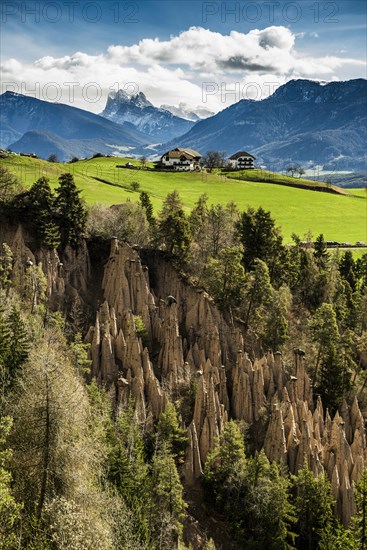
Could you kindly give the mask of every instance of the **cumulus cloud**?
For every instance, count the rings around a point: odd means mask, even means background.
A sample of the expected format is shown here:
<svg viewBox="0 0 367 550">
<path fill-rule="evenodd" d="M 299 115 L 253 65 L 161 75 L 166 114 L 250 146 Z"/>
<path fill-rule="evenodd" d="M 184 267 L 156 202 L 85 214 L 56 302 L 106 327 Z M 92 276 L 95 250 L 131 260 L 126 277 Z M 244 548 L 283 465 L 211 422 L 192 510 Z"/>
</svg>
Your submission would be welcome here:
<svg viewBox="0 0 367 550">
<path fill-rule="evenodd" d="M 144 39 L 132 46 L 110 46 L 107 51 L 109 59 L 122 64 L 137 63 L 143 65 L 151 65 L 155 63 L 170 64 L 178 64 L 196 69 L 206 68 L 214 71 L 225 66 L 227 61 L 231 59 L 240 58 L 245 55 L 249 63 L 266 67 L 269 65 L 269 59 L 275 62 L 280 52 L 290 52 L 294 44 L 295 37 L 288 28 L 280 26 L 273 26 L 261 31 L 255 29 L 246 34 L 232 30 L 228 36 L 199 27 L 193 27 L 177 36 L 165 41 L 157 39 Z"/>
<path fill-rule="evenodd" d="M 113 45 L 98 55 L 91 55 L 81 52 L 58 58 L 45 56 L 30 64 L 24 64 L 15 59 L 7 59 L 1 66 L 2 91 L 12 89 L 48 100 L 61 101 L 97 112 L 102 111 L 108 93 L 111 89 L 124 88 L 131 92 L 143 91 L 156 106 L 162 103 L 176 105 L 182 101 L 193 107 L 204 102 L 206 107 L 215 111 L 244 97 L 259 99 L 269 95 L 276 87 L 293 78 L 311 78 L 321 80 L 347 79 L 360 76 L 365 69 L 365 62 L 336 56 L 308 56 L 297 51 L 296 40 L 301 37 L 284 26 L 271 26 L 262 30 L 254 29 L 246 34 L 234 31 L 226 35 L 199 27 L 192 27 L 167 40 L 153 39 L 143 39 L 131 46 Z M 212 92 L 203 95 L 203 87 L 207 90 L 210 83 Z M 61 98 L 57 91 L 58 85 L 61 91 Z M 236 90 L 232 94 L 227 90 Z"/>
</svg>

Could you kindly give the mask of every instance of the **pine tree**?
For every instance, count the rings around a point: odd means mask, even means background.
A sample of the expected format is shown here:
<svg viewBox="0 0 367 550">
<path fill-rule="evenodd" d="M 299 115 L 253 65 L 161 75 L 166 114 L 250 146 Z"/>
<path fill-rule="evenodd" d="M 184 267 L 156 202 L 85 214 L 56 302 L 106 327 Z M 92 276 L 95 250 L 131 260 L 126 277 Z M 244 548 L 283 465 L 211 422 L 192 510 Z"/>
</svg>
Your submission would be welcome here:
<svg viewBox="0 0 367 550">
<path fill-rule="evenodd" d="M 367 286 L 367 254 L 363 254 L 362 257 L 357 259 L 355 266 L 355 271 L 359 281 L 360 288 L 363 289 Z"/>
<path fill-rule="evenodd" d="M 60 229 L 54 221 L 47 221 L 42 223 L 40 227 L 41 231 L 41 241 L 43 246 L 50 249 L 56 249 L 60 244 L 61 240 L 60 233 Z"/>
<path fill-rule="evenodd" d="M 287 550 L 293 548 L 295 536 L 293 532 L 296 519 L 293 506 L 290 500 L 290 482 L 285 473 L 281 471 L 279 466 L 274 463 L 270 464 L 263 451 L 247 460 L 243 491 L 242 528 L 247 540 L 247 547 L 251 550 L 261 550 L 266 547 L 272 550 Z"/>
<path fill-rule="evenodd" d="M 293 481 L 295 492 L 294 504 L 297 518 L 297 534 L 298 532 L 297 547 L 301 550 L 316 550 L 321 537 L 321 533 L 333 524 L 333 507 L 334 503 L 331 494 L 330 484 L 325 475 L 321 474 L 315 477 L 312 471 L 305 465 L 298 473 L 297 476 L 293 476 Z"/>
<path fill-rule="evenodd" d="M 245 286 L 245 307 L 244 320 L 245 328 L 247 331 L 256 316 L 257 311 L 261 306 L 270 304 L 273 293 L 273 289 L 270 280 L 269 272 L 267 264 L 261 260 L 255 259 L 253 266 L 253 271 L 247 274 Z"/>
<path fill-rule="evenodd" d="M 200 195 L 198 199 L 190 213 L 189 218 L 190 229 L 192 234 L 197 238 L 199 236 L 204 239 L 203 230 L 207 217 L 208 213 L 208 208 L 207 203 L 209 196 L 205 193 Z"/>
<path fill-rule="evenodd" d="M 60 231 L 55 220 L 55 198 L 50 187 L 48 178 L 42 176 L 34 183 L 28 193 L 27 200 L 29 204 L 27 218 L 40 244 L 49 248 L 56 248 L 60 243 Z"/>
<path fill-rule="evenodd" d="M 340 352 L 335 346 L 331 346 L 323 357 L 321 364 L 319 379 L 317 383 L 316 388 L 322 399 L 324 406 L 328 408 L 331 414 L 334 414 L 341 404 L 346 393 L 350 386 L 350 374 L 348 375 L 345 371 Z"/>
<path fill-rule="evenodd" d="M 91 344 L 83 344 L 82 337 L 81 333 L 76 333 L 74 338 L 74 342 L 70 343 L 71 358 L 71 362 L 74 367 L 79 373 L 81 375 L 89 374 L 92 361 L 88 358 L 88 350 Z"/>
<path fill-rule="evenodd" d="M 14 381 L 18 373 L 28 357 L 30 349 L 30 338 L 19 310 L 14 305 L 7 320 L 8 325 L 11 332 L 11 340 L 6 365 L 12 383 Z"/>
<path fill-rule="evenodd" d="M 343 278 L 348 282 L 353 292 L 356 290 L 356 286 L 357 280 L 355 272 L 356 270 L 356 264 L 354 260 L 352 252 L 349 250 L 342 255 L 339 266 L 340 273 Z"/>
<path fill-rule="evenodd" d="M 322 528 L 320 532 L 320 537 L 317 549 L 320 550 L 357 550 L 355 539 L 351 530 L 349 529 L 345 529 L 335 518 L 334 522 L 329 524 Z"/>
<path fill-rule="evenodd" d="M 157 426 L 157 439 L 158 447 L 167 447 L 172 452 L 174 457 L 182 459 L 187 441 L 186 430 L 180 427 L 176 410 L 172 402 L 168 402 L 165 409 L 161 414 Z"/>
<path fill-rule="evenodd" d="M 323 303 L 315 313 L 309 323 L 309 327 L 313 341 L 318 344 L 318 348 L 313 380 L 316 384 L 318 377 L 318 370 L 320 361 L 330 355 L 330 352 L 339 340 L 339 332 L 337 324 L 335 311 L 332 305 L 328 303 Z"/>
<path fill-rule="evenodd" d="M 55 204 L 58 216 L 58 223 L 62 233 L 62 241 L 64 245 L 69 243 L 74 247 L 78 245 L 85 232 L 87 217 L 87 211 L 84 203 L 80 196 L 81 191 L 77 189 L 73 176 L 71 174 L 65 173 L 59 177 L 59 186 L 56 190 L 56 199 Z"/>
<path fill-rule="evenodd" d="M 225 511 L 230 517 L 233 512 L 233 506 L 240 506 L 239 500 L 241 493 L 241 486 L 243 483 L 244 472 L 246 463 L 244 441 L 237 425 L 234 421 L 229 421 L 225 425 L 217 444 L 213 451 L 209 454 L 205 465 L 203 485 L 206 497 L 209 502 L 214 502 L 220 511 Z"/>
<path fill-rule="evenodd" d="M 150 226 L 154 226 L 155 224 L 155 219 L 153 213 L 153 206 L 148 193 L 144 191 L 143 190 L 140 194 L 140 203 L 143 208 L 144 208 L 146 216 L 146 218 Z"/>
<path fill-rule="evenodd" d="M 320 234 L 316 239 L 314 246 L 314 256 L 316 260 L 317 264 L 320 268 L 325 268 L 329 259 L 329 254 L 327 251 L 327 247 L 323 234 Z"/>
<path fill-rule="evenodd" d="M 10 349 L 12 342 L 12 332 L 9 324 L 2 313 L 0 313 L 0 357 L 3 362 L 7 361 L 10 354 Z"/>
<path fill-rule="evenodd" d="M 244 293 L 245 275 L 244 269 L 241 263 L 241 259 L 242 251 L 237 247 L 227 247 L 220 250 L 217 258 L 213 258 L 206 264 L 203 274 L 203 283 L 207 290 L 212 295 L 219 307 L 228 309 L 239 304 L 243 298 Z"/>
<path fill-rule="evenodd" d="M 136 498 L 140 500 L 145 497 L 145 486 L 147 482 L 148 471 L 144 458 L 144 446 L 142 436 L 135 414 L 133 402 L 130 402 L 125 410 L 121 411 L 116 421 L 115 430 L 109 463 L 109 475 L 114 484 L 127 502 L 131 505 Z"/>
<path fill-rule="evenodd" d="M 35 313 L 36 309 L 45 305 L 46 301 L 47 280 L 43 271 L 41 262 L 37 265 L 32 265 L 28 266 L 25 274 L 25 278 L 23 290 L 24 294 L 24 298 L 30 302 L 31 306 L 31 313 Z"/>
<path fill-rule="evenodd" d="M 267 308 L 268 312 L 263 333 L 262 340 L 264 346 L 273 351 L 280 350 L 288 339 L 288 326 L 287 313 L 291 300 L 291 294 L 288 287 L 283 286 L 278 291 L 274 291 L 272 303 Z"/>
<path fill-rule="evenodd" d="M 150 541 L 152 527 L 150 523 L 150 518 L 153 508 L 151 500 L 151 482 L 147 465 L 145 461 L 145 455 L 144 444 L 140 427 L 136 418 L 134 405 L 132 400 L 125 409 L 120 412 L 113 427 L 109 438 L 110 446 L 108 461 L 108 477 L 128 507 L 132 515 L 131 522 L 135 532 L 141 543 Z"/>
<path fill-rule="evenodd" d="M 9 417 L 0 418 L 0 519 L 0 550 L 9 550 L 20 547 L 18 538 L 16 535 L 16 525 L 20 518 L 21 505 L 16 502 L 11 490 L 11 486 L 12 476 L 8 469 L 12 455 L 12 450 L 6 447 L 6 442 L 12 426 L 12 419 Z"/>
<path fill-rule="evenodd" d="M 282 237 L 279 229 L 275 227 L 275 223 L 269 212 L 260 207 L 257 211 L 250 207 L 246 212 L 243 212 L 239 221 L 236 225 L 240 241 L 243 246 L 243 263 L 246 271 L 254 269 L 255 265 L 255 260 L 262 260 L 268 265 L 269 273 L 272 281 L 282 282 L 281 280 L 284 275 L 284 262 L 286 254 L 286 250 L 282 242 Z"/>
<path fill-rule="evenodd" d="M 367 550 L 367 468 L 364 468 L 360 481 L 356 484 L 355 489 L 355 493 L 357 513 L 354 519 L 354 526 L 355 536 L 358 546 L 359 550 Z"/>
<path fill-rule="evenodd" d="M 179 255 L 181 258 L 185 256 L 191 241 L 191 235 L 188 221 L 183 210 L 180 209 L 171 213 L 160 221 L 158 229 L 161 241 L 165 248 L 169 253 Z"/>
<path fill-rule="evenodd" d="M 183 498 L 183 489 L 175 462 L 174 458 L 167 446 L 163 446 L 154 453 L 152 463 L 152 491 L 155 508 L 152 515 L 155 537 L 159 542 L 158 548 L 169 550 L 177 546 L 177 541 L 182 531 L 182 526 L 181 522 L 184 516 L 184 512 L 187 505 Z"/>
<path fill-rule="evenodd" d="M 169 216 L 183 209 L 183 204 L 180 196 L 178 190 L 173 190 L 172 192 L 168 193 L 163 201 L 161 210 L 159 216 L 160 221 L 164 220 Z"/>
</svg>

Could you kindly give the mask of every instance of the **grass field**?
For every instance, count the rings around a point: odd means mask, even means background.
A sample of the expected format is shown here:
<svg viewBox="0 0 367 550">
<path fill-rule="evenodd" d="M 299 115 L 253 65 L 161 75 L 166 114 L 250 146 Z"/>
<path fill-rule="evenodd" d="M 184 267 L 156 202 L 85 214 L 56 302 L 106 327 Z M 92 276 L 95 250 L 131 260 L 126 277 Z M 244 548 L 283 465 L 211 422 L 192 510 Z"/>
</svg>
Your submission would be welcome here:
<svg viewBox="0 0 367 550">
<path fill-rule="evenodd" d="M 367 194 L 366 189 L 360 188 L 358 189 L 348 189 L 348 192 L 353 195 L 365 198 L 367 197 Z"/>
<path fill-rule="evenodd" d="M 73 173 L 78 186 L 82 189 L 82 195 L 89 204 L 97 202 L 109 205 L 123 202 L 128 199 L 135 201 L 139 199 L 140 190 L 150 194 L 156 213 L 168 192 L 177 189 L 181 196 L 185 208 L 188 212 L 202 193 L 208 193 L 210 203 L 227 203 L 233 200 L 242 211 L 249 206 L 256 208 L 261 206 L 266 210 L 270 210 L 288 242 L 293 231 L 302 237 L 310 230 L 315 237 L 322 232 L 325 239 L 346 242 L 367 241 L 367 203 L 364 190 L 348 190 L 349 195 L 340 195 L 318 192 L 256 181 L 242 181 L 228 178 L 219 174 L 193 173 L 166 173 L 132 169 L 116 168 L 116 164 L 123 164 L 128 161 L 138 165 L 138 161 L 119 158 L 99 158 L 81 161 L 71 164 L 50 163 L 42 160 L 13 155 L 5 159 L 1 159 L 1 164 L 16 174 L 27 188 L 41 176 L 47 176 L 53 186 L 57 185 L 58 176 L 66 171 Z M 133 181 L 139 183 L 139 191 L 132 191 L 130 186 Z M 95 178 L 111 183 L 104 183 Z"/>
<path fill-rule="evenodd" d="M 313 189 L 318 190 L 323 189 L 327 191 L 346 195 L 350 192 L 339 187 L 322 182 L 318 182 L 304 178 L 293 177 L 278 173 L 271 172 L 266 170 L 252 169 L 252 170 L 233 172 L 227 173 L 228 177 L 239 180 L 267 183 L 276 183 L 282 185 L 306 189 Z"/>
</svg>

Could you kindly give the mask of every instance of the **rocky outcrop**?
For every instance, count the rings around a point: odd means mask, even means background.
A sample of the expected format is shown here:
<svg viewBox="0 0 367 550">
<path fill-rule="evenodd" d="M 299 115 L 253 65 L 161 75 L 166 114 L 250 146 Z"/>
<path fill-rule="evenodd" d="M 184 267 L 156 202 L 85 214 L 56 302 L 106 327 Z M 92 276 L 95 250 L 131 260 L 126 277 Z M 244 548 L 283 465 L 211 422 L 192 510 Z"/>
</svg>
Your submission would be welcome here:
<svg viewBox="0 0 367 550">
<path fill-rule="evenodd" d="M 179 400 L 191 388 L 196 387 L 195 403 L 187 427 L 188 441 L 184 469 L 186 483 L 193 486 L 201 476 L 208 454 L 214 447 L 228 417 L 243 421 L 248 425 L 266 428 L 263 448 L 269 460 L 284 463 L 294 474 L 307 463 L 316 476 L 324 471 L 330 478 L 337 511 L 345 526 L 354 512 L 354 483 L 359 479 L 367 457 L 364 421 L 356 399 L 350 407 L 346 402 L 332 420 L 319 399 L 314 403 L 311 383 L 305 368 L 305 353 L 299 349 L 295 350 L 293 366 L 286 369 L 279 352 L 251 360 L 245 349 L 241 332 L 226 321 L 212 303 L 206 293 L 191 286 L 179 276 L 170 264 L 156 254 L 142 254 L 113 240 L 103 279 L 104 301 L 97 312 L 95 324 L 88 332 L 93 375 L 108 386 L 117 406 L 126 403 L 131 396 L 134 400 L 137 417 L 149 425 L 158 418 L 169 398 Z M 138 315 L 142 319 L 146 330 L 145 343 L 138 333 L 135 320 Z"/>
<path fill-rule="evenodd" d="M 63 309 L 73 320 L 88 299 L 96 306 L 95 319 L 86 336 L 91 360 L 91 375 L 107 387 L 117 410 L 133 399 L 136 417 L 150 429 L 165 408 L 168 399 L 181 402 L 195 391 L 195 401 L 186 420 L 188 443 L 183 471 L 187 485 L 195 485 L 200 478 L 207 458 L 229 417 L 242 421 L 263 435 L 260 442 L 269 459 L 286 464 L 292 473 L 296 473 L 306 463 L 316 475 L 324 471 L 330 479 L 337 513 L 346 526 L 354 512 L 354 483 L 359 480 L 367 458 L 365 424 L 356 399 L 351 405 L 345 402 L 333 418 L 323 408 L 320 398 L 314 403 L 311 383 L 305 368 L 306 359 L 303 350 L 295 350 L 293 365 L 285 366 L 280 352 L 254 358 L 246 352 L 241 331 L 223 318 L 206 293 L 186 282 L 160 254 L 139 252 L 113 238 L 109 256 L 99 283 L 91 271 L 88 250 L 85 243 L 77 251 L 67 247 L 61 259 L 55 251 L 37 250 L 20 227 L 14 231 L 0 230 L 0 242 L 7 242 L 12 249 L 14 258 L 13 276 L 22 284 L 30 266 L 41 264 L 47 279 L 47 291 L 51 307 Z"/>
<path fill-rule="evenodd" d="M 90 299 L 88 298 L 91 274 L 89 255 L 86 242 L 84 240 L 77 250 L 69 246 L 64 249 L 61 257 L 56 251 L 38 247 L 21 225 L 15 227 L 0 225 L 0 244 L 5 242 L 10 246 L 13 256 L 13 266 L 12 277 L 21 288 L 29 288 L 29 282 L 36 284 L 35 266 L 40 265 L 46 278 L 47 287 L 46 291 L 49 307 L 54 310 L 58 309 L 64 312 L 71 322 L 75 322 L 81 311 L 86 309 L 86 302 Z M 36 292 L 34 296 L 35 304 L 37 306 L 37 297 Z"/>
</svg>

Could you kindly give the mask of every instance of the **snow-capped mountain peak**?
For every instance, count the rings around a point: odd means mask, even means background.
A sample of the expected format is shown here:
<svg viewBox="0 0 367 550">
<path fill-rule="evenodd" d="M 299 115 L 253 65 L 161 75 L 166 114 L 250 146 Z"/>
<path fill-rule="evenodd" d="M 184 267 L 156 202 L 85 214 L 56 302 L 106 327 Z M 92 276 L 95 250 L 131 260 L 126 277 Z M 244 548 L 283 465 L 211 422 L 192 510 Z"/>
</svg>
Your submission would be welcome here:
<svg viewBox="0 0 367 550">
<path fill-rule="evenodd" d="M 155 107 L 146 97 L 144 93 L 130 94 L 123 90 L 110 92 L 107 100 L 106 107 L 100 115 L 119 124 L 129 123 L 133 125 L 142 132 L 161 141 L 167 141 L 185 133 L 190 130 L 194 123 L 192 119 L 188 119 L 174 115 L 168 109 Z"/>
<path fill-rule="evenodd" d="M 215 114 L 204 107 L 198 106 L 195 108 L 190 107 L 187 103 L 180 102 L 178 106 L 174 106 L 163 104 L 165 105 L 161 105 L 161 109 L 167 110 L 176 116 L 180 117 L 184 119 L 189 120 L 196 122 L 214 115 Z"/>
</svg>

